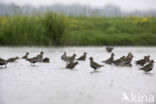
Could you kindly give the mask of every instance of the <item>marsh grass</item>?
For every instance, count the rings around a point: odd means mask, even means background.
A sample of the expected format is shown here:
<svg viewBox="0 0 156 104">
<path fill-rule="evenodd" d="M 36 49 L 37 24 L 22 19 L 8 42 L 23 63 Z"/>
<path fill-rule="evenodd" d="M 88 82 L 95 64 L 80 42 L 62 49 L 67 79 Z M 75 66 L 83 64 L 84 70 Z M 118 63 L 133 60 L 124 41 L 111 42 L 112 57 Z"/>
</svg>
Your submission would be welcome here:
<svg viewBox="0 0 156 104">
<path fill-rule="evenodd" d="M 47 46 L 54 45 L 60 45 L 60 41 L 65 29 L 63 17 L 63 16 L 55 14 L 57 13 L 48 12 L 43 15 L 31 16 L 24 16 L 18 15 L 10 17 L 1 17 L 0 24 L 0 45 L 49 45 Z"/>
<path fill-rule="evenodd" d="M 63 45 L 152 45 L 156 45 L 156 18 L 152 17 L 124 17 L 126 18 L 120 17 L 109 18 L 101 17 L 82 17 L 84 16 L 76 17 L 66 16 L 52 12 L 48 12 L 43 15 L 27 16 L 19 15 L 0 17 L 0 45 L 5 45 L 24 46 L 22 45 L 31 46 L 38 46 L 42 45 L 46 46 Z"/>
<path fill-rule="evenodd" d="M 156 45 L 156 18 L 150 17 L 129 17 L 125 18 L 119 17 L 121 18 L 115 18 L 93 17 L 82 17 L 76 18 L 70 17 L 69 25 L 64 35 L 63 36 L 63 41 L 65 45 Z"/>
</svg>

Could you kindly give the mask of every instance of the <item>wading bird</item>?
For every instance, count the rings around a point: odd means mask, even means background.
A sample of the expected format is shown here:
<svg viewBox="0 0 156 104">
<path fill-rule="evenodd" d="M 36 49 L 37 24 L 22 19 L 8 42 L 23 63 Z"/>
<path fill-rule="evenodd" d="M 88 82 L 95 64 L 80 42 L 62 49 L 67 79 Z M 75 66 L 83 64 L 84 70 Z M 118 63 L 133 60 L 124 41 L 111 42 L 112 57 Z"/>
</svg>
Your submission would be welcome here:
<svg viewBox="0 0 156 104">
<path fill-rule="evenodd" d="M 27 59 L 29 54 L 29 52 L 25 52 L 27 53 L 21 58 L 23 59 Z"/>
<path fill-rule="evenodd" d="M 50 63 L 50 59 L 46 57 L 41 61 L 44 63 Z"/>
<path fill-rule="evenodd" d="M 83 61 L 87 60 L 86 59 L 86 54 L 88 53 L 84 52 L 85 53 L 76 60 Z"/>
<path fill-rule="evenodd" d="M 65 51 L 64 53 L 61 57 L 61 59 L 65 61 L 65 60 L 67 56 Z"/>
<path fill-rule="evenodd" d="M 10 58 L 6 60 L 7 63 L 14 62 L 18 59 L 19 59 L 18 55 L 17 57 Z"/>
<path fill-rule="evenodd" d="M 36 56 L 36 57 L 38 61 L 38 62 L 42 62 L 43 58 L 43 56 L 44 52 L 42 50 L 39 55 Z"/>
<path fill-rule="evenodd" d="M 146 72 L 148 72 L 152 70 L 154 66 L 153 63 L 154 65 L 154 60 L 152 60 L 149 62 L 150 63 L 141 68 L 140 69 Z"/>
<path fill-rule="evenodd" d="M 108 52 L 112 52 L 113 48 L 114 47 L 106 47 L 106 51 Z"/>
<path fill-rule="evenodd" d="M 71 63 L 67 64 L 66 68 L 71 69 L 72 69 L 79 63 L 77 62 L 69 62 Z"/>
<path fill-rule="evenodd" d="M 95 62 L 94 63 L 93 57 L 88 58 L 90 59 L 90 65 L 94 70 L 98 69 L 102 67 L 104 67 L 104 66 L 99 64 Z"/>
<path fill-rule="evenodd" d="M 74 54 L 70 57 L 67 56 L 64 60 L 68 63 L 73 62 L 75 60 L 76 54 Z"/>
<path fill-rule="evenodd" d="M 149 63 L 149 58 L 146 56 L 143 57 L 145 58 L 135 61 L 136 65 L 139 65 L 144 66 L 148 61 Z"/>
<path fill-rule="evenodd" d="M 123 60 L 121 64 L 119 65 L 122 66 L 130 66 L 131 67 L 132 66 L 131 62 L 132 62 L 133 57 L 132 53 L 129 53 Z"/>
<path fill-rule="evenodd" d="M 124 56 L 120 57 L 120 58 L 113 61 L 113 64 L 116 66 L 122 65 L 120 64 L 124 61 L 125 57 L 126 56 Z"/>
<path fill-rule="evenodd" d="M 114 53 L 112 53 L 110 58 L 109 58 L 105 61 L 101 61 L 104 63 L 108 64 L 112 64 L 114 60 Z"/>
<path fill-rule="evenodd" d="M 37 57 L 34 57 L 30 58 L 25 59 L 28 61 L 33 65 L 38 62 L 39 62 Z"/>
</svg>

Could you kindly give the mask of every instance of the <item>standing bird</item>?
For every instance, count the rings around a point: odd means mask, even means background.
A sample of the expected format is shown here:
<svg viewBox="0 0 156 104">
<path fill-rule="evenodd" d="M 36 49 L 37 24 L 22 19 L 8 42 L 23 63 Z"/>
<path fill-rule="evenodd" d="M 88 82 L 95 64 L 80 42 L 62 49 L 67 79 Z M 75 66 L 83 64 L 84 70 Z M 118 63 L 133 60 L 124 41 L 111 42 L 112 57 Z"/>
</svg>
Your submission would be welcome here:
<svg viewBox="0 0 156 104">
<path fill-rule="evenodd" d="M 95 62 L 94 63 L 93 57 L 88 58 L 90 59 L 90 66 L 95 70 L 99 68 L 104 67 L 104 66 L 99 64 Z"/>
<path fill-rule="evenodd" d="M 69 62 L 71 63 L 67 64 L 66 68 L 71 69 L 72 69 L 79 63 L 77 62 Z"/>
<path fill-rule="evenodd" d="M 106 51 L 108 52 L 112 52 L 113 48 L 114 47 L 106 47 Z"/>
<path fill-rule="evenodd" d="M 66 57 L 64 60 L 67 62 L 69 62 L 69 63 L 74 61 L 76 56 L 76 54 L 74 54 L 70 57 Z"/>
<path fill-rule="evenodd" d="M 4 59 L 0 58 L 0 61 L 1 69 L 3 65 L 5 65 L 5 69 L 7 64 L 6 60 L 4 60 Z"/>
<path fill-rule="evenodd" d="M 37 57 L 34 57 L 30 58 L 26 58 L 27 62 L 28 61 L 33 65 L 38 62 L 39 62 Z"/>
<path fill-rule="evenodd" d="M 11 62 L 15 62 L 18 58 L 19 59 L 18 55 L 17 57 L 10 58 L 6 60 L 7 63 Z"/>
<path fill-rule="evenodd" d="M 114 63 L 116 67 L 117 66 L 121 65 L 121 64 L 125 59 L 127 57 L 123 56 L 121 57 L 120 58 L 113 61 L 113 65 Z"/>
<path fill-rule="evenodd" d="M 84 52 L 85 53 L 76 60 L 85 61 L 86 59 L 86 54 L 88 53 Z"/>
<path fill-rule="evenodd" d="M 109 58 L 105 61 L 101 61 L 104 63 L 108 64 L 112 64 L 114 60 L 114 53 L 112 53 L 110 58 Z"/>
<path fill-rule="evenodd" d="M 43 56 L 44 52 L 42 50 L 39 55 L 36 56 L 38 57 L 36 57 L 38 61 L 38 62 L 42 62 L 43 58 Z"/>
<path fill-rule="evenodd" d="M 27 53 L 21 58 L 23 59 L 27 59 L 29 54 L 29 52 L 25 52 Z"/>
<path fill-rule="evenodd" d="M 65 60 L 67 56 L 65 51 L 64 53 L 61 57 L 62 60 Z"/>
<path fill-rule="evenodd" d="M 40 54 L 35 57 L 30 58 L 26 58 L 27 62 L 28 61 L 33 65 L 38 62 L 42 62 L 43 58 L 43 52 L 41 50 Z"/>
<path fill-rule="evenodd" d="M 141 68 L 140 69 L 146 72 L 151 71 L 153 69 L 154 65 L 153 66 L 154 60 L 152 60 L 149 62 L 150 63 Z"/>
<path fill-rule="evenodd" d="M 135 62 L 137 65 L 145 66 L 143 65 L 147 63 L 148 61 L 149 63 L 149 58 L 146 56 L 144 56 L 144 59 L 141 59 Z"/>
<path fill-rule="evenodd" d="M 132 63 L 133 56 L 130 52 L 125 58 L 121 64 L 120 66 L 132 66 L 131 61 Z"/>
<path fill-rule="evenodd" d="M 50 63 L 50 59 L 46 57 L 41 61 L 44 63 Z"/>
<path fill-rule="evenodd" d="M 133 56 L 133 55 L 130 51 L 126 57 L 126 59 L 134 57 Z"/>
</svg>

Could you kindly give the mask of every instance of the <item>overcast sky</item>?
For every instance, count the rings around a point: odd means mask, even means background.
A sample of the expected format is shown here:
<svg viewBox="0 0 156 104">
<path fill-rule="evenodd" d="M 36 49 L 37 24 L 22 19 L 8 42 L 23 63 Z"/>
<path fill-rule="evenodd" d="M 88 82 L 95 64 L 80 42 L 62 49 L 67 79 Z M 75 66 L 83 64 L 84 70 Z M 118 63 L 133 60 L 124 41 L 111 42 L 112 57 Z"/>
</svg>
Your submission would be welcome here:
<svg viewBox="0 0 156 104">
<path fill-rule="evenodd" d="M 0 0 L 0 3 L 15 3 L 21 5 L 23 5 L 28 4 L 37 6 L 42 5 L 49 5 L 59 3 L 67 5 L 78 3 L 78 4 L 87 5 L 85 4 L 95 7 L 102 7 L 108 4 L 115 4 L 119 6 L 120 6 L 121 9 L 126 10 L 131 10 L 129 11 L 136 10 L 144 10 L 155 9 L 156 11 L 156 0 Z"/>
</svg>

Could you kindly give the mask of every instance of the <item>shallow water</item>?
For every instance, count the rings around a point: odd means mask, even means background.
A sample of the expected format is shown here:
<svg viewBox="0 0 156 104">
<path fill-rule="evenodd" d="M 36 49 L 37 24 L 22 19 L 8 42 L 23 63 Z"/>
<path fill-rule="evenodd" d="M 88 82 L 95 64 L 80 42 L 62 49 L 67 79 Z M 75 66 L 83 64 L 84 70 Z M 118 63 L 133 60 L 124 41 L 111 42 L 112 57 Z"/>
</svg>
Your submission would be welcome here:
<svg viewBox="0 0 156 104">
<path fill-rule="evenodd" d="M 89 65 L 89 57 L 93 56 L 95 61 L 101 64 L 101 61 L 106 60 L 111 55 L 105 51 L 105 47 L 63 47 L 57 48 L 23 47 L 24 48 L 18 47 L 0 47 L 0 57 L 6 59 L 10 57 L 18 56 L 20 57 L 24 55 L 27 51 L 30 52 L 30 57 L 37 55 L 41 50 L 45 52 L 44 56 L 50 58 L 51 63 L 38 63 L 34 66 L 31 66 L 30 63 L 22 59 L 19 60 L 15 63 L 9 63 L 6 69 L 0 69 L 0 104 L 96 104 L 127 104 L 134 103 L 138 104 L 136 101 L 132 102 L 131 100 L 122 100 L 124 92 L 130 99 L 132 94 L 136 95 L 136 99 L 143 95 L 150 96 L 154 96 L 154 102 L 150 104 L 156 103 L 156 72 L 155 67 L 149 74 L 145 74 L 143 71 L 139 70 L 139 66 L 134 65 L 134 61 L 144 57 L 144 55 L 151 55 L 152 59 L 156 60 L 156 47 L 116 47 L 113 51 L 115 54 L 115 59 L 127 54 L 128 52 L 132 52 L 134 55 L 133 64 L 132 68 L 126 67 L 116 67 L 112 65 L 108 65 L 104 64 L 104 67 L 93 73 L 93 69 Z M 76 66 L 74 70 L 65 69 L 66 63 L 60 59 L 60 58 L 65 50 L 70 57 L 74 52 L 79 56 L 83 54 L 83 52 L 87 52 L 87 59 L 85 62 L 81 62 Z M 144 101 L 139 104 L 149 104 L 148 102 Z"/>
</svg>

